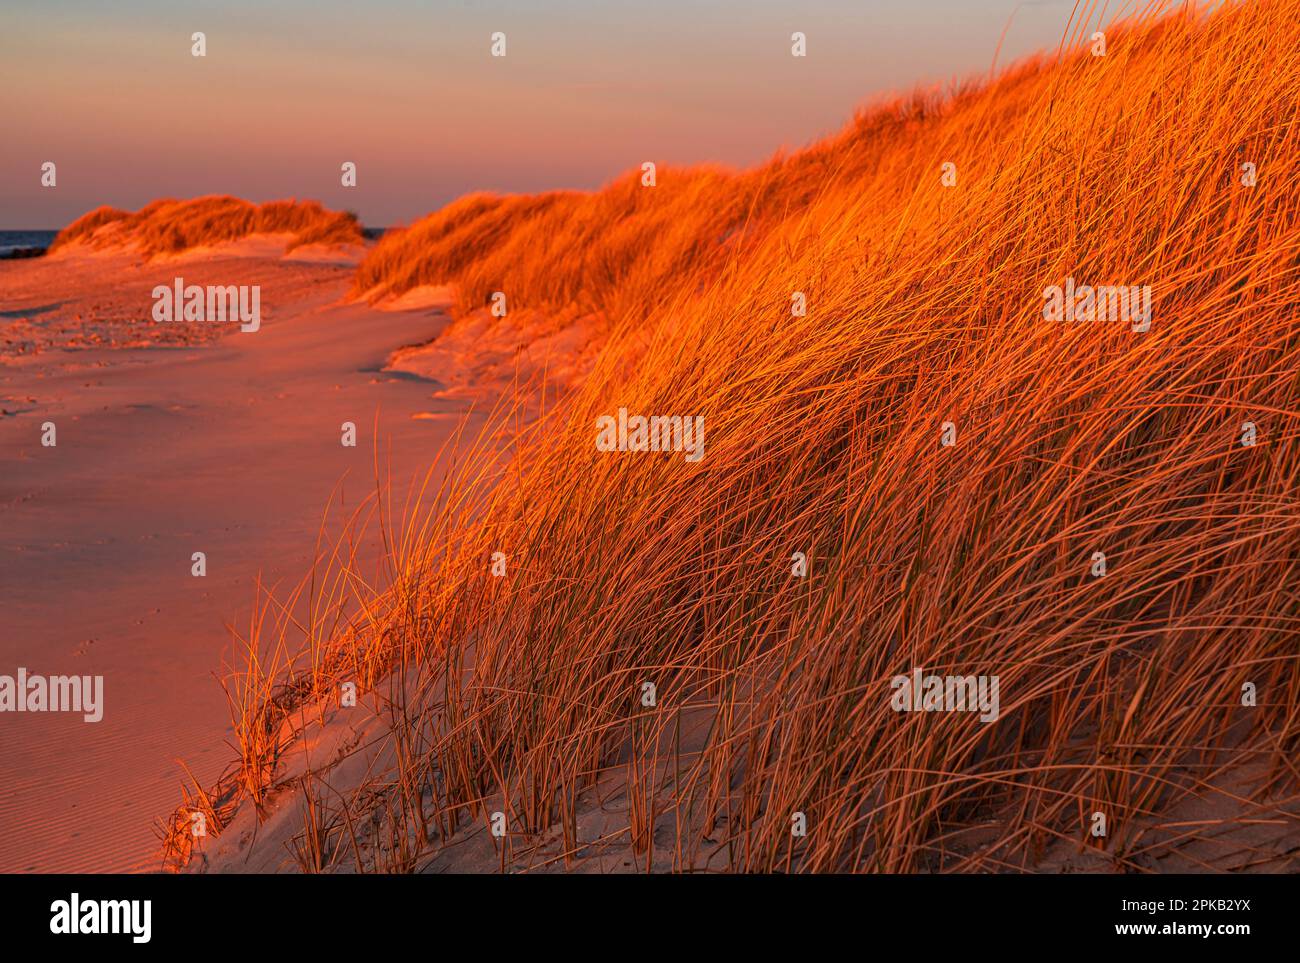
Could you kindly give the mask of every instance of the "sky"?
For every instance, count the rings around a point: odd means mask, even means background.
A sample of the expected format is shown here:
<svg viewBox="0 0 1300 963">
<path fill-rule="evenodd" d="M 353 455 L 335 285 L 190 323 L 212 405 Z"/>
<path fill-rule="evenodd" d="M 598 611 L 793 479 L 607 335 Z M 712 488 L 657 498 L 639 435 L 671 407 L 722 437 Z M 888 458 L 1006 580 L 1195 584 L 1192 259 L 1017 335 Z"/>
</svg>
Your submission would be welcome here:
<svg viewBox="0 0 1300 963">
<path fill-rule="evenodd" d="M 1075 0 L 430 0 L 185 2 L 178 0 L 5 0 L 0 5 L 0 229 L 56 229 L 102 203 L 133 210 L 155 198 L 227 193 L 257 201 L 294 197 L 357 212 L 370 227 L 407 223 L 469 191 L 523 192 L 599 186 L 649 159 L 661 164 L 717 163 L 741 169 L 839 130 L 858 108 L 882 97 L 988 73 L 1004 31 L 999 67 L 1040 49 L 1057 49 Z M 357 187 L 343 188 L 339 169 L 346 160 L 357 164 Z M 41 164 L 56 163 L 56 187 L 41 187 Z M 807 36 L 807 57 L 791 56 L 792 32 Z M 491 34 L 506 34 L 506 57 L 491 57 Z M 206 34 L 207 56 L 191 56 L 191 34 Z"/>
</svg>

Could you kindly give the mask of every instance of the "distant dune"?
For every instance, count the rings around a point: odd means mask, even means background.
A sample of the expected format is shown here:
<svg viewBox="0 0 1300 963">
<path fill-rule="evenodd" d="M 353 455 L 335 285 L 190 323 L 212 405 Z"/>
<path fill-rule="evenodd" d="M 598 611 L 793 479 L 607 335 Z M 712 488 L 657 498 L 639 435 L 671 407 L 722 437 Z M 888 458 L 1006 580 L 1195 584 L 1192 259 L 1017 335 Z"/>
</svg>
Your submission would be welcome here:
<svg viewBox="0 0 1300 963">
<path fill-rule="evenodd" d="M 130 248 L 150 257 L 235 241 L 255 235 L 285 234 L 288 250 L 308 245 L 363 245 L 363 232 L 354 214 L 328 211 L 315 201 L 275 201 L 259 205 L 229 196 L 210 196 L 180 201 L 167 199 L 155 200 L 134 214 L 105 206 L 83 215 L 58 234 L 50 248 L 51 254 L 80 245 L 96 250 Z"/>
</svg>

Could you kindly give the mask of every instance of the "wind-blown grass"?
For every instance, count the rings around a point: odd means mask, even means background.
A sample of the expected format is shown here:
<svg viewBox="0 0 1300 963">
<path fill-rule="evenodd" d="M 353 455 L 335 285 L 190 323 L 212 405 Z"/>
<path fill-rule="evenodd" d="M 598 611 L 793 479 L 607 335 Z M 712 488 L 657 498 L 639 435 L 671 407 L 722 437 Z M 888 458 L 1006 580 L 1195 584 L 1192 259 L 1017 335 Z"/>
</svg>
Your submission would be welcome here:
<svg viewBox="0 0 1300 963">
<path fill-rule="evenodd" d="M 1119 867 L 1140 869 L 1146 822 L 1235 763 L 1265 762 L 1272 778 L 1258 793 L 1294 791 L 1300 731 L 1300 177 L 1297 173 L 1300 1 L 1262 0 L 1204 14 L 1163 3 L 1108 35 L 1104 58 L 1081 47 L 1094 25 L 1077 23 L 1060 51 L 948 96 L 922 95 L 873 108 L 832 140 L 746 173 L 662 170 L 653 189 L 631 176 L 598 193 L 466 199 L 381 242 L 357 273 L 357 292 L 454 282 L 467 311 L 500 289 L 520 308 L 602 311 L 610 341 L 581 390 L 520 436 L 507 464 L 492 443 L 473 446 L 427 512 L 393 526 L 391 588 L 352 587 L 362 610 L 343 630 L 307 625 L 309 643 L 269 703 L 279 711 L 333 697 L 339 680 L 404 679 L 399 772 L 354 797 L 402 822 L 401 854 L 368 853 L 369 865 L 414 869 L 495 796 L 521 834 L 572 824 L 579 798 L 610 771 L 627 772 L 631 847 L 644 853 L 656 817 L 675 814 L 674 866 L 797 871 L 1025 868 L 1056 839 L 1104 847 Z M 707 448 L 698 465 L 677 454 L 597 452 L 595 419 L 622 406 L 634 412 L 705 415 Z M 1155 314 L 1144 334 L 1121 322 L 1045 322 L 1042 290 L 1064 282 L 1152 285 Z M 913 671 L 1000 677 L 1001 717 L 892 710 L 890 679 Z M 689 754 L 668 749 L 688 708 L 702 709 L 708 724 Z M 1093 812 L 1107 815 L 1108 837 L 1089 837 Z M 495 551 L 509 556 L 507 578 L 489 574 Z M 808 836 L 791 835 L 791 814 L 806 814 Z M 659 691 L 654 709 L 639 701 L 645 680 Z M 942 423 L 956 425 L 957 445 L 940 446 Z M 941 186 L 943 163 L 957 165 L 957 186 Z M 807 555 L 808 576 L 792 575 L 794 552 Z M 791 314 L 794 291 L 807 295 L 807 315 Z M 1093 552 L 1107 556 L 1106 576 L 1091 575 Z M 1245 421 L 1257 426 L 1258 444 L 1240 444 Z M 1259 705 L 1242 706 L 1243 684 L 1254 684 Z M 1260 172 L 1254 187 L 1239 180 L 1247 161 Z M 268 778 L 255 760 L 242 777 Z"/>
</svg>

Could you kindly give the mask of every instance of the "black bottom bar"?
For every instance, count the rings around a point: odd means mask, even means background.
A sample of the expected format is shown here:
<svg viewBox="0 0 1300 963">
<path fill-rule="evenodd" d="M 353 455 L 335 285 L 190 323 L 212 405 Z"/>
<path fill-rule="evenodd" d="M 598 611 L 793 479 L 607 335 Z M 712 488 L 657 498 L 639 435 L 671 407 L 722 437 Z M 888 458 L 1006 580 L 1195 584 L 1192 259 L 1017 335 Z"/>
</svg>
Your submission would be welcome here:
<svg viewBox="0 0 1300 963">
<path fill-rule="evenodd" d="M 769 946 L 775 933 L 798 939 L 805 948 L 883 945 L 902 939 L 923 956 L 941 958 L 955 948 L 1006 947 L 1009 940 L 1031 940 L 1035 952 L 1126 944 L 1144 948 L 1202 946 L 1229 953 L 1260 938 L 1268 943 L 1295 938 L 1295 876 L 895 876 L 777 877 L 705 876 L 596 878 L 592 877 L 419 876 L 415 877 L 115 876 L 0 876 L 0 917 L 8 946 L 47 940 L 90 950 L 111 945 L 127 949 L 192 950 L 218 942 L 270 954 L 277 945 L 298 954 L 317 950 L 336 955 L 351 948 L 381 954 L 411 940 L 435 953 L 450 949 L 444 940 L 477 933 L 489 954 L 506 947 L 552 954 L 573 941 L 590 949 L 604 933 L 626 946 L 629 939 L 666 952 L 665 940 L 687 933 L 716 938 L 729 957 L 744 945 Z M 119 930 L 115 933 L 85 933 L 90 927 Z"/>
</svg>

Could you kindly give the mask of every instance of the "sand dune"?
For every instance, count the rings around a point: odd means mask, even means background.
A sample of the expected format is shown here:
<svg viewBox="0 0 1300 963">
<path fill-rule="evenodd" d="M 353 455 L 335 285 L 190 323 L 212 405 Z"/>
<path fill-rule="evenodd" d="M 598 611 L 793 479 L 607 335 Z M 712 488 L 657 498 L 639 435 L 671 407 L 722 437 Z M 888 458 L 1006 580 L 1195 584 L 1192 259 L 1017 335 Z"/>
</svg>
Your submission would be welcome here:
<svg viewBox="0 0 1300 963">
<path fill-rule="evenodd" d="M 224 197 L 89 214 L 50 259 L 0 267 L 4 307 L 1 663 L 107 676 L 105 722 L 17 718 L 0 753 L 14 793 L 0 803 L 1 868 L 146 866 L 151 819 L 166 818 L 166 864 L 198 871 L 363 871 L 1136 872 L 1294 869 L 1300 856 L 1296 628 L 1300 458 L 1296 328 L 1298 0 L 1203 11 L 1168 3 L 1111 30 L 1099 55 L 1082 38 L 979 83 L 882 102 L 829 139 L 744 172 L 659 167 L 657 182 L 633 172 L 595 192 L 464 198 L 359 252 L 355 220 L 303 204 L 261 208 Z M 258 331 L 148 322 L 149 290 L 181 274 L 196 287 L 261 285 L 266 312 Z M 604 444 L 592 427 L 630 411 L 709 426 L 696 460 L 667 444 Z M 317 568 L 320 512 L 373 507 L 369 537 Z M 226 654 L 236 665 L 225 699 L 206 676 Z M 190 762 L 193 778 L 176 808 L 174 754 Z M 433 497 L 403 482 L 433 462 Z M 342 421 L 362 431 L 358 449 L 338 444 Z M 57 449 L 36 440 L 48 421 L 60 425 Z M 191 577 L 192 551 L 207 552 L 208 575 Z"/>
<path fill-rule="evenodd" d="M 301 671 L 276 688 L 250 657 L 238 761 L 204 804 L 230 832 L 200 846 L 203 868 L 422 870 L 568 867 L 829 872 L 1153 871 L 1294 868 L 1300 849 L 1300 789 L 1295 782 L 1298 451 L 1296 304 L 1298 3 L 1277 0 L 1205 10 L 1156 4 L 1167 15 L 1107 28 L 1105 55 L 1090 50 L 1082 25 L 1065 47 L 949 94 L 919 93 L 864 110 L 841 134 L 746 172 L 661 168 L 653 187 L 634 172 L 593 193 L 465 198 L 380 241 L 360 264 L 351 292 L 364 299 L 455 283 L 456 327 L 399 362 L 439 370 L 479 343 L 484 373 L 512 329 L 492 326 L 481 312 L 506 297 L 514 330 L 553 336 L 571 355 L 592 336 L 601 346 L 575 395 L 520 440 L 504 473 L 463 457 L 457 498 L 488 477 L 482 512 L 440 508 L 402 553 L 401 577 L 343 632 L 315 632 Z M 621 410 L 706 418 L 709 450 L 697 464 L 644 446 L 611 453 L 592 426 Z M 931 679 L 998 683 L 1000 707 L 978 716 L 950 697 L 898 705 L 895 688 L 923 670 Z M 1151 313 L 1055 316 L 1049 306 L 1077 285 L 1138 292 Z M 172 856 L 189 855 L 183 811 L 173 820 Z M 360 686 L 366 706 L 340 708 L 341 685 Z"/>
</svg>

